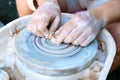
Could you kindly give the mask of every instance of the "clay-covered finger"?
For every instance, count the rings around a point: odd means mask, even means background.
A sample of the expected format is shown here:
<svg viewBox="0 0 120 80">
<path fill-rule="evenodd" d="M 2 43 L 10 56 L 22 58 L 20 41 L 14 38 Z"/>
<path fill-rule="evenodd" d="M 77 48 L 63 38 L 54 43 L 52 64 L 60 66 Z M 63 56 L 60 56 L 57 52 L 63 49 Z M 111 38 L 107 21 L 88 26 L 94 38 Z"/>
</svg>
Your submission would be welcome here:
<svg viewBox="0 0 120 80">
<path fill-rule="evenodd" d="M 48 37 L 49 35 L 48 26 L 50 22 L 50 17 L 48 16 L 49 17 L 41 16 L 39 20 L 38 27 L 37 25 L 37 30 L 42 33 L 45 37 Z"/>
<path fill-rule="evenodd" d="M 50 27 L 50 32 L 55 32 L 59 25 L 60 19 L 60 15 L 57 15 L 52 23 Z"/>
<path fill-rule="evenodd" d="M 74 25 L 72 21 L 69 21 L 69 22 L 62 26 L 61 30 L 62 29 L 61 33 L 60 31 L 59 34 L 55 34 L 56 37 L 54 37 L 56 38 L 52 37 L 52 42 L 53 42 L 57 44 L 58 44 L 62 43 L 67 35 L 74 29 L 75 25 L 75 23 Z M 57 33 L 58 33 L 58 32 L 57 31 Z"/>
<path fill-rule="evenodd" d="M 40 37 L 45 37 L 42 33 L 36 30 L 36 32 L 32 33 Z"/>
<path fill-rule="evenodd" d="M 53 34 L 54 33 L 56 33 L 54 32 L 58 29 L 60 20 L 60 15 L 57 15 L 51 25 L 50 28 L 49 33 L 50 31 L 49 38 L 51 38 Z"/>
<path fill-rule="evenodd" d="M 87 31 L 83 32 L 72 44 L 76 45 L 80 45 L 88 38 L 89 34 L 88 35 Z"/>
<path fill-rule="evenodd" d="M 85 28 L 84 26 L 86 25 L 83 23 L 79 23 L 81 24 L 76 25 L 75 29 L 73 29 L 69 35 L 65 38 L 64 42 L 67 43 L 72 43 L 73 42 L 84 32 Z"/>
<path fill-rule="evenodd" d="M 37 23 L 36 21 L 33 25 L 33 23 L 29 24 L 28 28 L 27 26 L 29 32 L 30 32 L 38 36 L 43 37 L 45 36 L 40 32 L 37 30 Z"/>
<path fill-rule="evenodd" d="M 90 44 L 95 38 L 96 35 L 94 34 L 92 35 L 90 35 L 85 41 L 81 43 L 81 46 L 86 46 Z"/>
<path fill-rule="evenodd" d="M 30 19 L 27 24 L 27 27 L 28 31 L 32 32 L 34 24 L 33 25 L 34 19 Z"/>
</svg>

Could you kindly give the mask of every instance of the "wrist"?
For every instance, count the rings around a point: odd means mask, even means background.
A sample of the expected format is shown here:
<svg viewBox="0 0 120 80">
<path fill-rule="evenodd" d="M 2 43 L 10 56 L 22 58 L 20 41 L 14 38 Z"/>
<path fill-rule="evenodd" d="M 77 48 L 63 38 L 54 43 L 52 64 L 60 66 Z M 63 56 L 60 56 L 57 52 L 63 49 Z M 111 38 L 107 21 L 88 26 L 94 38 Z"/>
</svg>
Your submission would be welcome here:
<svg viewBox="0 0 120 80">
<path fill-rule="evenodd" d="M 94 9 L 90 10 L 90 13 L 94 15 L 99 18 L 101 18 L 105 21 L 106 21 L 107 24 L 111 24 L 112 23 L 120 20 L 120 7 L 119 9 L 120 0 L 117 0 L 113 1 L 115 0 L 110 0 L 110 1 Z"/>
<path fill-rule="evenodd" d="M 28 7 L 33 11 L 34 11 L 40 6 L 41 6 L 46 3 L 50 3 L 56 5 L 59 9 L 59 6 L 57 0 L 27 0 Z"/>
<path fill-rule="evenodd" d="M 40 6 L 41 6 L 46 3 L 52 3 L 58 5 L 58 1 L 56 0 L 36 0 L 36 1 L 39 7 Z"/>
<path fill-rule="evenodd" d="M 45 2 L 45 3 L 40 6 L 39 6 L 38 10 L 46 10 L 44 9 L 52 10 L 56 11 L 56 10 L 60 12 L 61 11 L 59 5 L 55 4 L 52 2 Z"/>
<path fill-rule="evenodd" d="M 101 27 L 103 27 L 107 25 L 109 23 L 108 20 L 102 11 L 102 10 L 97 9 L 94 9 L 87 11 L 95 18 L 99 21 L 101 22 Z"/>
</svg>

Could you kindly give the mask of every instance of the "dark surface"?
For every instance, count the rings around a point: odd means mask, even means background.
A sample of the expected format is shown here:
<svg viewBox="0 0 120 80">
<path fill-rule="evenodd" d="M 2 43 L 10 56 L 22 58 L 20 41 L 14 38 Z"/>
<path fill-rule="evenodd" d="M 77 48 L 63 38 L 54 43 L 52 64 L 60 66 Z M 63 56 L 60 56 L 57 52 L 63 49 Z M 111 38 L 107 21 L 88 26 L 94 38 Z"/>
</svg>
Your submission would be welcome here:
<svg viewBox="0 0 120 80">
<path fill-rule="evenodd" d="M 120 68 L 116 70 L 108 75 L 107 80 L 120 80 Z"/>
<path fill-rule="evenodd" d="M 4 26 L 4 25 L 0 20 L 0 28 Z"/>
<path fill-rule="evenodd" d="M 5 24 L 17 18 L 18 17 L 17 12 L 15 1 L 16 0 L 0 0 L 0 21 L 4 23 Z"/>
</svg>

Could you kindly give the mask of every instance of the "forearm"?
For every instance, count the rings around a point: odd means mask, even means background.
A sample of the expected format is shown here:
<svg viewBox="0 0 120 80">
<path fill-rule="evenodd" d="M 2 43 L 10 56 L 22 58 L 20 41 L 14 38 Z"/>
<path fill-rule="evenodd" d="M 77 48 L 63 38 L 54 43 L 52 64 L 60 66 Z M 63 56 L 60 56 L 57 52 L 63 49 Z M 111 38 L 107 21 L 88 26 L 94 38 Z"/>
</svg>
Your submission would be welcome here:
<svg viewBox="0 0 120 80">
<path fill-rule="evenodd" d="M 19 17 L 25 16 L 33 13 L 33 9 L 32 11 L 27 2 L 27 0 L 16 0 L 17 9 L 18 11 Z M 37 5 L 34 6 L 36 7 L 37 6 L 38 7 L 47 2 L 52 2 L 56 4 L 57 6 L 58 4 L 57 0 L 34 0 L 34 3 L 35 1 Z"/>
<path fill-rule="evenodd" d="M 38 6 L 40 6 L 45 3 L 48 2 L 52 2 L 58 5 L 60 8 L 62 12 L 67 12 L 67 5 L 66 0 L 37 0 Z"/>
<path fill-rule="evenodd" d="M 58 4 L 58 1 L 56 0 L 36 0 L 38 5 L 39 6 L 40 6 L 45 3 L 47 2 L 51 2 L 57 4 Z"/>
<path fill-rule="evenodd" d="M 30 9 L 27 4 L 27 0 L 16 0 L 17 9 L 18 11 L 19 17 L 25 16 L 30 14 L 34 11 L 30 10 Z"/>
<path fill-rule="evenodd" d="M 109 24 L 116 21 L 120 20 L 120 9 L 119 4 L 120 6 L 120 0 L 110 0 L 110 1 L 101 6 L 96 8 L 92 10 L 90 10 L 90 13 L 94 15 L 98 18 L 101 18 L 106 21 L 107 24 Z"/>
</svg>

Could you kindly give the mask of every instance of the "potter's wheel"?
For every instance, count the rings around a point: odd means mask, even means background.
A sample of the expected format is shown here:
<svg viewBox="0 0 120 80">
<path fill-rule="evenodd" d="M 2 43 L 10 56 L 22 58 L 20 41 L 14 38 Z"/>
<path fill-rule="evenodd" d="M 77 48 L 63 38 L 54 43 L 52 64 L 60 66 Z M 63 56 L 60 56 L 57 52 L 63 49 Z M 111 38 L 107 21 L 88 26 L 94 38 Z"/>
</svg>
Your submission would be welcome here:
<svg viewBox="0 0 120 80">
<path fill-rule="evenodd" d="M 58 75 L 56 76 L 63 75 L 67 75 L 74 74 L 81 71 L 89 66 L 94 61 L 95 57 L 95 56 L 97 52 L 98 47 L 97 42 L 96 40 L 91 43 L 91 44 L 86 47 L 82 48 L 78 46 L 74 46 L 69 44 L 63 44 L 59 45 L 52 43 L 49 39 L 43 38 L 38 37 L 32 34 L 25 29 L 20 32 L 20 33 L 17 37 L 15 43 L 15 45 L 17 52 L 18 57 L 26 66 L 32 70 L 33 70 L 38 73 L 49 75 Z"/>
</svg>

